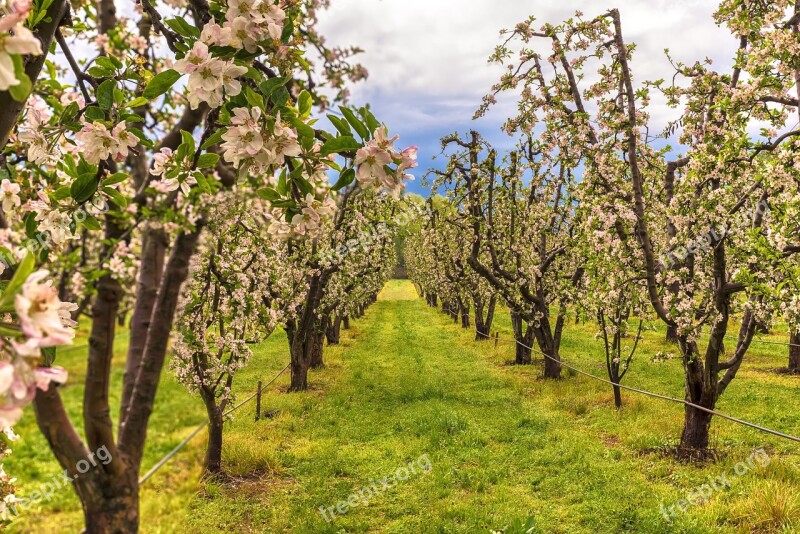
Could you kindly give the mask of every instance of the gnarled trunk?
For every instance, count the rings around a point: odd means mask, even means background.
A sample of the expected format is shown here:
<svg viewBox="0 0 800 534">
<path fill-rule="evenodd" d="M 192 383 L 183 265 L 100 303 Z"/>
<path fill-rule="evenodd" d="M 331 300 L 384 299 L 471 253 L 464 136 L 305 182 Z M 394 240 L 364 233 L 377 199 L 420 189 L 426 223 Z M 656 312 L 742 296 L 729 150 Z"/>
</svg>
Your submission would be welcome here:
<svg viewBox="0 0 800 534">
<path fill-rule="evenodd" d="M 696 345 L 681 338 L 680 345 L 682 350 L 685 373 L 686 401 L 710 410 L 714 409 L 718 397 L 716 373 L 707 373 L 698 353 Z M 688 454 L 693 454 L 707 450 L 709 443 L 709 434 L 712 417 L 711 413 L 689 406 L 685 406 L 684 426 L 681 434 L 680 447 L 681 452 Z M 713 333 L 710 343 L 718 343 L 722 337 Z"/>
<path fill-rule="evenodd" d="M 484 306 L 483 300 L 478 297 L 475 298 L 475 313 L 476 341 L 487 340 L 489 339 L 496 305 L 496 297 L 492 296 L 489 301 L 488 305 Z M 484 308 L 486 312 L 484 316 Z"/>
<path fill-rule="evenodd" d="M 342 319 L 342 328 L 346 330 L 349 330 L 350 328 L 350 320 L 349 316 L 344 316 Z"/>
<path fill-rule="evenodd" d="M 333 320 L 329 320 L 325 333 L 326 338 L 329 345 L 336 345 L 340 343 L 340 330 L 342 322 L 342 317 L 337 315 Z"/>
<path fill-rule="evenodd" d="M 696 452 L 706 450 L 709 444 L 709 434 L 712 416 L 710 413 L 689 406 L 685 406 L 685 415 L 684 426 L 681 437 L 680 446 L 682 451 L 688 453 Z M 709 409 L 714 409 L 710 406 Z"/>
<path fill-rule="evenodd" d="M 308 387 L 308 372 L 311 366 L 311 346 L 309 333 L 298 327 L 297 322 L 293 320 L 286 323 L 286 330 L 290 351 L 290 362 L 291 378 L 289 392 L 305 391 Z"/>
<path fill-rule="evenodd" d="M 138 481 L 134 475 L 123 483 L 107 481 L 87 484 L 77 491 L 82 503 L 85 521 L 85 532 L 93 534 L 106 534 L 133 533 L 138 532 L 139 520 L 139 508 Z"/>
<path fill-rule="evenodd" d="M 678 344 L 678 337 L 677 326 L 668 326 L 667 328 L 665 340 L 666 343 L 674 344 Z"/>
<path fill-rule="evenodd" d="M 208 439 L 205 458 L 204 459 L 204 472 L 212 475 L 220 473 L 222 468 L 223 427 L 224 421 L 223 416 L 225 403 L 217 403 L 217 399 L 213 391 L 201 387 L 200 394 L 205 406 L 209 423 L 208 426 Z"/>
<path fill-rule="evenodd" d="M 325 333 L 321 327 L 316 327 L 309 337 L 311 345 L 310 352 L 311 350 L 311 367 L 316 369 L 324 367 L 323 353 L 323 349 L 325 337 Z"/>
<path fill-rule="evenodd" d="M 531 327 L 540 350 L 543 354 L 543 376 L 547 379 L 560 379 L 561 375 L 561 366 L 559 353 L 561 334 L 563 328 L 565 317 L 565 311 L 563 308 L 556 321 L 555 329 L 551 330 L 549 319 L 549 310 L 542 310 L 538 324 Z"/>
<path fill-rule="evenodd" d="M 800 373 L 800 332 L 791 334 L 789 342 L 790 343 L 789 352 L 789 361 L 788 370 L 793 373 Z"/>
<path fill-rule="evenodd" d="M 515 363 L 518 365 L 526 365 L 530 364 L 532 360 L 531 355 L 531 351 L 533 340 L 533 329 L 530 325 L 526 325 L 523 319 L 518 314 L 511 312 L 511 321 L 514 332 L 515 339 L 518 343 L 515 343 Z"/>
<path fill-rule="evenodd" d="M 457 301 L 458 303 L 458 307 L 461 320 L 461 326 L 466 329 L 471 327 L 470 320 L 470 308 L 469 303 L 464 301 L 459 297 Z"/>
</svg>

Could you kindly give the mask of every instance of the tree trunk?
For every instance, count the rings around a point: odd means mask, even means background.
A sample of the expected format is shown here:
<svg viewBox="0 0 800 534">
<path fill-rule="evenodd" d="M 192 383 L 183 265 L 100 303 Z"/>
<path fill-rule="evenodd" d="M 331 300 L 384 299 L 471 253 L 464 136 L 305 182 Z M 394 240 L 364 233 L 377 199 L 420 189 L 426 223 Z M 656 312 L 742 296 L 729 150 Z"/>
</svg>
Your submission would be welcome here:
<svg viewBox="0 0 800 534">
<path fill-rule="evenodd" d="M 486 314 L 483 313 L 483 302 L 480 300 L 480 310 L 477 309 L 477 300 L 476 303 L 476 313 L 475 317 L 476 323 L 476 340 L 488 340 L 490 335 L 492 325 L 496 306 L 496 296 L 493 295 L 490 299 L 488 304 L 486 307 Z"/>
<path fill-rule="evenodd" d="M 563 309 L 557 318 L 554 331 L 551 331 L 551 324 L 549 321 L 549 310 L 540 310 L 541 316 L 538 325 L 530 328 L 532 330 L 540 350 L 543 354 L 544 363 L 543 368 L 543 376 L 547 379 L 561 379 L 561 366 L 559 353 L 561 334 L 563 328 L 565 317 Z"/>
<path fill-rule="evenodd" d="M 459 311 L 461 319 L 461 326 L 465 329 L 470 328 L 470 308 L 469 304 L 464 302 L 460 297 L 458 300 Z"/>
<path fill-rule="evenodd" d="M 349 330 L 350 328 L 350 320 L 349 316 L 344 316 L 342 319 L 342 328 L 346 330 Z"/>
<path fill-rule="evenodd" d="M 621 389 L 618 385 L 614 385 L 613 388 L 615 407 L 618 409 L 620 409 L 622 405 L 621 390 Z M 617 382 L 617 380 L 614 381 Z"/>
<path fill-rule="evenodd" d="M 686 405 L 684 426 L 681 437 L 680 447 L 683 452 L 691 453 L 706 450 L 709 444 L 709 433 L 712 415 L 709 413 Z"/>
<path fill-rule="evenodd" d="M 98 483 L 90 494 L 78 490 L 84 508 L 85 528 L 84 532 L 92 534 L 104 534 L 133 533 L 138 532 L 139 522 L 139 512 L 138 481 L 132 480 L 130 484 L 120 486 Z"/>
<path fill-rule="evenodd" d="M 342 321 L 342 317 L 337 315 L 332 321 L 329 321 L 328 326 L 326 330 L 325 335 L 327 339 L 328 345 L 338 345 L 340 342 L 340 330 Z"/>
<path fill-rule="evenodd" d="M 531 364 L 532 328 L 528 325 L 524 325 L 523 319 L 517 314 L 512 312 L 511 316 L 511 320 L 516 342 L 515 345 L 515 363 L 518 365 L 526 365 Z"/>
<path fill-rule="evenodd" d="M 666 336 L 665 338 L 665 342 L 671 344 L 678 344 L 678 334 L 676 326 L 667 326 Z"/>
<path fill-rule="evenodd" d="M 800 373 L 800 332 L 791 334 L 789 342 L 791 346 L 789 348 L 789 364 L 788 368 L 791 373 Z"/>
<path fill-rule="evenodd" d="M 717 399 L 717 377 L 715 373 L 708 374 L 695 345 L 684 339 L 680 339 L 680 344 L 682 348 L 685 376 L 686 400 L 696 405 L 713 410 Z M 694 408 L 690 406 L 685 406 L 684 425 L 680 442 L 680 451 L 686 454 L 694 454 L 701 453 L 706 450 L 709 444 L 709 433 L 712 415 L 705 411 Z M 712 338 L 708 344 L 718 343 L 723 334 L 715 335 L 712 331 Z"/>
<path fill-rule="evenodd" d="M 291 392 L 305 391 L 308 387 L 308 372 L 311 366 L 311 343 L 305 341 L 310 338 L 307 332 L 303 332 L 297 325 L 296 321 L 292 320 L 286 324 L 286 329 L 290 352 L 290 362 L 291 378 L 289 390 Z"/>
<path fill-rule="evenodd" d="M 552 346 L 545 346 L 541 351 L 550 357 L 544 357 L 544 378 L 551 379 L 561 379 L 561 369 L 560 358 L 557 350 Z"/>
<path fill-rule="evenodd" d="M 292 392 L 304 391 L 308 389 L 308 372 L 311 362 L 310 354 L 306 353 L 307 345 L 302 340 L 297 339 L 290 345 L 291 367 L 291 379 L 289 391 Z"/>
<path fill-rule="evenodd" d="M 311 345 L 310 349 L 311 355 L 311 368 L 318 369 L 324 367 L 323 350 L 325 335 L 324 331 L 318 327 L 308 336 L 308 341 Z"/>
<path fill-rule="evenodd" d="M 204 471 L 208 474 L 220 474 L 222 469 L 223 422 L 223 405 L 218 405 L 214 397 L 213 393 L 200 393 L 205 405 L 209 421 L 208 430 L 208 440 L 204 464 Z"/>
</svg>

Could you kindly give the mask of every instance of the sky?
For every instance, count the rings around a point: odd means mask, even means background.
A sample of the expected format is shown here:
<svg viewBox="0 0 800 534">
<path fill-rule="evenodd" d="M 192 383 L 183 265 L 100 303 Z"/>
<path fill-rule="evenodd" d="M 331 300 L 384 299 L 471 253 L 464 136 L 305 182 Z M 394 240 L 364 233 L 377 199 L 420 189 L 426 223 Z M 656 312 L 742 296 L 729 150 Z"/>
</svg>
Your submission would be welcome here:
<svg viewBox="0 0 800 534">
<path fill-rule="evenodd" d="M 488 64 L 487 59 L 501 40 L 499 32 L 534 15 L 538 26 L 546 22 L 558 23 L 580 10 L 590 19 L 615 6 L 620 9 L 626 42 L 638 45 L 632 66 L 637 81 L 672 78 L 673 70 L 664 52 L 667 47 L 675 60 L 691 63 L 710 57 L 717 68 L 730 64 L 738 43 L 725 28 L 718 28 L 711 17 L 718 3 L 711 0 L 486 0 L 332 0 L 330 9 L 321 16 L 319 29 L 331 45 L 357 45 L 366 51 L 357 58 L 370 72 L 368 80 L 353 86 L 351 103 L 358 106 L 369 103 L 377 118 L 388 125 L 391 133 L 401 135 L 397 146 L 419 145 L 419 168 L 413 170 L 416 180 L 407 187 L 409 191 L 425 195 L 429 192 L 420 185 L 420 178 L 433 166 L 440 168 L 443 161 L 431 159 L 441 152 L 439 138 L 455 131 L 463 133 L 476 129 L 499 150 L 510 148 L 515 142 L 499 129 L 506 118 L 513 115 L 515 107 L 513 95 L 503 99 L 487 116 L 477 121 L 471 120 L 482 99 L 503 72 L 502 66 Z M 653 126 L 662 127 L 677 114 L 654 100 L 651 114 Z"/>
</svg>

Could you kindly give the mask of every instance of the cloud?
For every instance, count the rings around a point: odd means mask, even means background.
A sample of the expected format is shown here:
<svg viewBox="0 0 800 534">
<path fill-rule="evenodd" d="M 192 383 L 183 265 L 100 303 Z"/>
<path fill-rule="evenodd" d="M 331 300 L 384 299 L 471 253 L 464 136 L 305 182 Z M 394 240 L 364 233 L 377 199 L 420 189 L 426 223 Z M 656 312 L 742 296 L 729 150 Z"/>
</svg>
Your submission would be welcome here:
<svg viewBox="0 0 800 534">
<path fill-rule="evenodd" d="M 506 98 L 486 117 L 475 123 L 470 120 L 483 95 L 500 76 L 503 67 L 487 64 L 487 59 L 500 41 L 499 31 L 535 15 L 538 23 L 558 23 L 581 9 L 588 18 L 601 14 L 603 3 L 579 0 L 381 0 L 336 0 L 320 18 L 320 29 L 331 44 L 344 45 L 355 44 L 366 50 L 359 60 L 370 72 L 369 79 L 353 89 L 353 104 L 370 103 L 377 116 L 401 136 L 402 144 L 420 145 L 420 171 L 430 164 L 430 157 L 439 152 L 438 139 L 455 130 L 463 132 L 475 127 L 490 141 L 505 147 L 511 142 L 499 129 L 505 118 L 514 113 L 514 98 Z M 673 71 L 663 49 L 668 48 L 675 60 L 691 63 L 709 57 L 718 69 L 731 64 L 737 43 L 726 30 L 715 25 L 711 15 L 718 4 L 709 0 L 617 0 L 613 3 L 620 9 L 626 41 L 637 45 L 632 68 L 637 81 L 672 77 Z M 677 114 L 655 98 L 651 113 L 655 127 L 663 126 Z M 410 190 L 422 192 L 417 184 Z"/>
</svg>

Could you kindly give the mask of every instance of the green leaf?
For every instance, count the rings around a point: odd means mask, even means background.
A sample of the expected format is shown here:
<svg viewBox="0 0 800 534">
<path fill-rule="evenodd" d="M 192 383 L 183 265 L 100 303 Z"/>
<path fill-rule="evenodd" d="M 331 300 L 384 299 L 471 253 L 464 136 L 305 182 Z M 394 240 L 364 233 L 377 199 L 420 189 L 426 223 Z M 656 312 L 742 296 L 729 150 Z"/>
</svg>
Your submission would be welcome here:
<svg viewBox="0 0 800 534">
<path fill-rule="evenodd" d="M 216 145 L 222 141 L 222 137 L 227 130 L 227 129 L 223 128 L 216 131 L 203 142 L 201 146 L 201 150 L 205 150 L 212 146 Z"/>
<path fill-rule="evenodd" d="M 286 167 L 282 171 L 277 184 L 277 190 L 281 196 L 285 196 L 288 192 L 287 174 Z"/>
<path fill-rule="evenodd" d="M 219 155 L 215 153 L 203 153 L 198 159 L 197 168 L 214 168 L 219 160 Z"/>
<path fill-rule="evenodd" d="M 173 69 L 168 69 L 156 75 L 147 85 L 142 93 L 142 97 L 152 100 L 165 93 L 169 90 L 182 75 Z"/>
<path fill-rule="evenodd" d="M 105 114 L 99 107 L 95 106 L 90 106 L 85 108 L 84 115 L 87 121 L 101 121 L 105 120 Z"/>
<path fill-rule="evenodd" d="M 338 191 L 346 187 L 351 184 L 354 180 L 356 175 L 354 169 L 348 168 L 340 174 L 339 178 L 332 188 L 333 191 Z"/>
<path fill-rule="evenodd" d="M 262 198 L 269 201 L 276 201 L 281 199 L 282 197 L 275 189 L 269 188 L 263 188 L 258 190 L 258 195 Z"/>
<path fill-rule="evenodd" d="M 103 68 L 108 69 L 113 71 L 122 68 L 123 64 L 117 59 L 110 56 L 100 56 L 95 60 L 95 64 Z"/>
<path fill-rule="evenodd" d="M 380 124 L 369 109 L 365 107 L 361 107 L 359 111 L 365 122 L 370 132 L 374 132 L 380 125 Z"/>
<path fill-rule="evenodd" d="M 282 87 L 277 88 L 271 96 L 271 100 L 275 106 L 275 107 L 280 108 L 284 106 L 288 101 L 290 97 L 289 91 L 285 87 L 281 86 Z"/>
<path fill-rule="evenodd" d="M 313 103 L 312 95 L 305 89 L 301 91 L 301 92 L 298 98 L 298 110 L 301 118 L 306 118 L 310 115 Z"/>
<path fill-rule="evenodd" d="M 311 183 L 301 174 L 300 176 L 294 177 L 293 182 L 297 187 L 303 197 L 309 194 L 314 194 L 314 189 Z"/>
<path fill-rule="evenodd" d="M 32 87 L 31 81 L 25 71 L 23 59 L 21 55 L 17 54 L 10 54 L 14 65 L 15 72 L 15 76 L 19 82 L 18 84 L 10 86 L 8 90 L 13 99 L 20 102 L 24 102 L 30 94 Z"/>
<path fill-rule="evenodd" d="M 182 143 L 178 148 L 176 152 L 176 159 L 180 161 L 188 159 L 190 155 L 193 155 L 195 151 L 195 142 L 194 138 L 191 133 L 181 129 Z"/>
<path fill-rule="evenodd" d="M 291 17 L 284 20 L 284 25 L 281 37 L 281 41 L 284 43 L 287 43 L 289 39 L 290 39 L 294 32 L 294 21 Z"/>
<path fill-rule="evenodd" d="M 287 82 L 288 78 L 277 77 L 279 78 L 273 78 L 264 82 L 260 84 L 259 88 L 264 96 L 268 98 L 276 90 Z"/>
<path fill-rule="evenodd" d="M 118 172 L 114 174 L 105 178 L 102 182 L 103 186 L 108 186 L 117 184 L 123 182 L 127 179 L 129 175 L 124 172 Z"/>
<path fill-rule="evenodd" d="M 340 110 L 346 119 L 349 124 L 354 128 L 361 138 L 365 140 L 369 138 L 369 132 L 367 128 L 358 118 L 351 110 L 343 106 L 340 106 Z"/>
<path fill-rule="evenodd" d="M 99 107 L 104 110 L 110 110 L 114 103 L 114 90 L 116 86 L 116 80 L 109 79 L 101 83 L 96 90 L 96 96 Z"/>
<path fill-rule="evenodd" d="M 117 190 L 111 187 L 104 187 L 103 190 L 110 198 L 111 201 L 119 207 L 123 209 L 127 207 L 128 203 L 128 199 Z"/>
<path fill-rule="evenodd" d="M 97 231 L 102 229 L 102 226 L 98 220 L 94 216 L 87 214 L 86 218 L 80 223 L 89 230 Z"/>
<path fill-rule="evenodd" d="M 71 197 L 71 192 L 69 186 L 62 186 L 55 191 L 52 196 L 54 200 L 63 200 L 67 198 Z"/>
<path fill-rule="evenodd" d="M 347 136 L 352 136 L 352 130 L 347 122 L 332 114 L 328 114 L 327 116 L 330 121 L 339 132 L 341 134 Z"/>
<path fill-rule="evenodd" d="M 77 116 L 80 108 L 76 102 L 72 102 L 66 106 L 62 112 L 60 119 L 60 122 L 63 124 L 73 121 Z"/>
<path fill-rule="evenodd" d="M 83 173 L 71 184 L 70 191 L 72 197 L 77 203 L 81 203 L 85 202 L 92 197 L 97 190 L 98 184 L 95 173 Z"/>
<path fill-rule="evenodd" d="M 0 307 L 4 307 L 12 303 L 16 294 L 33 271 L 35 267 L 35 256 L 29 251 L 25 258 L 19 264 L 16 268 L 13 277 L 5 288 L 4 292 L 0 301 Z"/>
<path fill-rule="evenodd" d="M 263 96 L 257 93 L 252 89 L 248 85 L 245 88 L 245 96 L 247 101 L 251 106 L 260 108 L 262 111 L 265 110 L 265 105 Z"/>
<path fill-rule="evenodd" d="M 140 96 L 133 99 L 126 103 L 125 103 L 124 107 L 129 108 L 134 108 L 142 106 L 148 103 L 148 99 Z"/>
<path fill-rule="evenodd" d="M 47 367 L 51 366 L 55 362 L 56 354 L 56 347 L 45 347 L 41 349 L 44 365 Z"/>
<path fill-rule="evenodd" d="M 180 35 L 184 37 L 199 37 L 201 33 L 199 29 L 189 23 L 182 17 L 177 17 L 175 18 L 168 19 L 164 21 L 168 26 Z"/>
<path fill-rule="evenodd" d="M 315 130 L 300 119 L 295 118 L 292 122 L 292 124 L 297 131 L 301 145 L 305 150 L 309 150 L 313 147 L 315 140 Z"/>
<path fill-rule="evenodd" d="M 322 148 L 320 154 L 324 156 L 335 153 L 340 153 L 350 151 L 355 151 L 361 148 L 362 144 L 352 137 L 348 136 L 340 136 L 327 141 Z"/>
<path fill-rule="evenodd" d="M 97 65 L 94 65 L 87 70 L 88 74 L 96 78 L 107 78 L 112 77 L 116 75 L 116 71 L 110 68 Z"/>
</svg>

